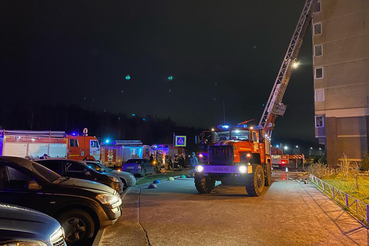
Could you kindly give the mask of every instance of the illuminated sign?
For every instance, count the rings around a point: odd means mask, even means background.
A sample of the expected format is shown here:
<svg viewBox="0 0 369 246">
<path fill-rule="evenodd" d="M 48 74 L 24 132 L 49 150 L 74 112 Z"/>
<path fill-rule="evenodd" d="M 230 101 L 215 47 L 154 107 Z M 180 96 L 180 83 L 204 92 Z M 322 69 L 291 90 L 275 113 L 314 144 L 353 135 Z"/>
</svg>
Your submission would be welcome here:
<svg viewBox="0 0 369 246">
<path fill-rule="evenodd" d="M 186 138 L 188 137 L 184 136 L 175 136 L 175 147 L 186 147 Z"/>
</svg>

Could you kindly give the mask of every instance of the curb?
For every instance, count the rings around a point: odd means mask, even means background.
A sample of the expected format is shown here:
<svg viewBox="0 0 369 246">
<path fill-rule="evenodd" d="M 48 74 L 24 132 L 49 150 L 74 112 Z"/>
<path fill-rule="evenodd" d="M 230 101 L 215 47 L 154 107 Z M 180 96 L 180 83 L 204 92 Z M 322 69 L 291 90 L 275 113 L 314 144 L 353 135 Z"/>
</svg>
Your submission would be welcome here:
<svg viewBox="0 0 369 246">
<path fill-rule="evenodd" d="M 101 242 L 101 240 L 103 236 L 103 235 L 105 232 L 105 228 L 103 229 L 98 231 L 94 240 L 92 246 L 99 246 Z"/>
<path fill-rule="evenodd" d="M 103 229 L 98 231 L 92 244 L 92 246 L 99 246 L 101 245 L 101 241 L 105 232 L 106 228 Z M 128 187 L 121 196 L 122 202 L 124 198 L 131 188 L 132 187 Z"/>
</svg>

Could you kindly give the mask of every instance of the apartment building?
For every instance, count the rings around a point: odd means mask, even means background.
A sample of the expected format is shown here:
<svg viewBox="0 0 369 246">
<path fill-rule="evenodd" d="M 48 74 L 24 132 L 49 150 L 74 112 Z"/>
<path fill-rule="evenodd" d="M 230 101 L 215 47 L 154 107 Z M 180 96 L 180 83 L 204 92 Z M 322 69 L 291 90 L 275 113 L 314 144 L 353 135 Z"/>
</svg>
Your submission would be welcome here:
<svg viewBox="0 0 369 246">
<path fill-rule="evenodd" d="M 313 60 L 315 99 L 315 134 L 321 144 L 325 143 L 328 163 L 331 167 L 337 165 L 344 153 L 353 161 L 361 161 L 364 152 L 368 151 L 369 141 L 369 27 L 369 0 L 319 0 L 313 19 L 312 31 L 313 35 Z"/>
</svg>

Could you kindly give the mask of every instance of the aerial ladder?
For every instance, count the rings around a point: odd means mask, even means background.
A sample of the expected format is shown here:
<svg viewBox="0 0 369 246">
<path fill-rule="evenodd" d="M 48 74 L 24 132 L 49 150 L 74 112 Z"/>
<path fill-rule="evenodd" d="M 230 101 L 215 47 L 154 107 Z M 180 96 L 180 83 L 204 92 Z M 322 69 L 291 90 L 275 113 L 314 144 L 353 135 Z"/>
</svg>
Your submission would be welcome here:
<svg viewBox="0 0 369 246">
<path fill-rule="evenodd" d="M 265 107 L 261 118 L 259 123 L 259 127 L 264 130 L 265 134 L 270 138 L 272 133 L 277 116 L 283 116 L 287 107 L 282 102 L 282 100 L 289 82 L 294 68 L 297 66 L 297 58 L 300 51 L 303 40 L 309 26 L 312 20 L 313 14 L 318 0 L 306 0 L 304 7 L 290 43 L 276 79 L 267 103 Z"/>
<path fill-rule="evenodd" d="M 317 0 L 306 0 L 304 7 L 278 74 L 262 116 L 259 125 L 255 127 L 247 125 L 248 121 L 240 123 L 236 126 L 224 125 L 219 125 L 218 130 L 212 129 L 212 140 L 208 147 L 208 162 L 199 164 L 195 168 L 195 176 L 194 180 L 196 188 L 200 193 L 210 193 L 215 186 L 215 181 L 220 181 L 226 185 L 245 185 L 246 191 L 249 196 L 258 196 L 262 194 L 265 186 L 271 185 L 271 136 L 277 116 L 283 115 L 287 106 L 281 103 L 292 74 L 303 40 L 311 21 Z"/>
</svg>

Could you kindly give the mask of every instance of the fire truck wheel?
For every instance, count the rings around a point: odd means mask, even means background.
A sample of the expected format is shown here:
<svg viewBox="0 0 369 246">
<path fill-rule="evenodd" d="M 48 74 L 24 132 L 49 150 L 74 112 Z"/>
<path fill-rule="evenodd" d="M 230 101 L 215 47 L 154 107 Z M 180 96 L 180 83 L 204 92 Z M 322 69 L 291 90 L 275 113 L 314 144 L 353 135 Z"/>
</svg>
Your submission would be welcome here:
<svg viewBox="0 0 369 246">
<path fill-rule="evenodd" d="M 265 166 L 266 170 L 265 171 L 265 186 L 270 186 L 271 184 L 271 163 L 266 163 Z"/>
<path fill-rule="evenodd" d="M 259 196 L 261 195 L 264 188 L 265 182 L 264 170 L 263 169 L 261 165 L 257 164 L 253 164 L 252 167 L 253 171 L 252 174 L 249 174 L 246 183 L 246 190 L 248 195 L 251 196 Z"/>
<path fill-rule="evenodd" d="M 214 189 L 215 185 L 215 180 L 210 177 L 206 177 L 198 175 L 195 175 L 195 185 L 198 192 L 203 194 L 204 193 L 209 193 Z"/>
</svg>

